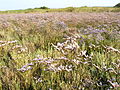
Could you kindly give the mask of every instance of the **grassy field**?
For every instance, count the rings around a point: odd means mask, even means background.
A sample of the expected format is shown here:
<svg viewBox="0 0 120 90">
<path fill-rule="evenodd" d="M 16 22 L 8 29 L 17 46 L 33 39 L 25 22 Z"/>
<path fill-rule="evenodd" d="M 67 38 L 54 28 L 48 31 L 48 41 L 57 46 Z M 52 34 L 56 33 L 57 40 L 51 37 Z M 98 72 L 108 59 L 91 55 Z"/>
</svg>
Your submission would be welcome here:
<svg viewBox="0 0 120 90">
<path fill-rule="evenodd" d="M 46 13 L 51 12 L 120 12 L 120 8 L 116 7 L 67 7 L 67 8 L 53 9 L 41 9 L 37 8 L 33 9 L 32 8 L 20 10 L 12 10 L 4 11 L 0 11 L 0 14 L 4 14 L 9 13 L 7 14 L 12 13 L 44 13 L 48 12 Z"/>
<path fill-rule="evenodd" d="M 62 9 L 51 9 L 47 11 L 41 11 L 46 13 L 40 13 L 40 10 L 36 10 L 35 13 L 27 13 L 30 11 L 25 12 L 25 10 L 21 11 L 6 11 L 0 13 L 7 13 L 0 15 L 0 89 L 3 90 L 119 90 L 120 88 L 120 15 L 119 8 L 108 8 L 103 11 L 103 8 L 96 9 L 92 8 L 87 9 L 87 7 L 83 7 L 82 9 L 76 8 L 77 9 L 69 8 L 64 9 L 64 11 L 61 12 Z M 14 14 L 16 13 L 22 13 L 20 14 Z"/>
</svg>

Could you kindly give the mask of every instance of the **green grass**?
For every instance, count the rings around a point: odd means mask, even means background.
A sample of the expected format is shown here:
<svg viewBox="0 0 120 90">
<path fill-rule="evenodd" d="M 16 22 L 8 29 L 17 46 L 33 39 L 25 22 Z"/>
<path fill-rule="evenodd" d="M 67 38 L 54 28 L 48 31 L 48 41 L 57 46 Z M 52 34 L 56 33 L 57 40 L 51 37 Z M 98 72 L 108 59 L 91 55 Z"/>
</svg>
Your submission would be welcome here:
<svg viewBox="0 0 120 90">
<path fill-rule="evenodd" d="M 1 14 L 4 14 L 9 13 L 7 14 L 12 13 L 40 13 L 53 12 L 119 12 L 120 10 L 120 8 L 114 7 L 67 7 L 67 8 L 53 9 L 32 9 L 18 10 L 12 10 L 4 11 L 0 11 Z"/>
</svg>

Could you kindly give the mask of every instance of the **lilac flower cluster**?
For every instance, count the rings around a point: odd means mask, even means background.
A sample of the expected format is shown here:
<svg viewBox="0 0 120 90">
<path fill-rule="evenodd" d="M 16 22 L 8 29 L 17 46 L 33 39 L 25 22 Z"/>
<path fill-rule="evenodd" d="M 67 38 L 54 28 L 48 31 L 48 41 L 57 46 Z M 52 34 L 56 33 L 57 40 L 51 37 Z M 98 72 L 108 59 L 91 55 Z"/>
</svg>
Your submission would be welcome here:
<svg viewBox="0 0 120 90">
<path fill-rule="evenodd" d="M 0 41 L 0 47 L 2 47 L 6 46 L 10 44 L 16 43 L 18 41 L 16 40 L 12 41 Z"/>
</svg>

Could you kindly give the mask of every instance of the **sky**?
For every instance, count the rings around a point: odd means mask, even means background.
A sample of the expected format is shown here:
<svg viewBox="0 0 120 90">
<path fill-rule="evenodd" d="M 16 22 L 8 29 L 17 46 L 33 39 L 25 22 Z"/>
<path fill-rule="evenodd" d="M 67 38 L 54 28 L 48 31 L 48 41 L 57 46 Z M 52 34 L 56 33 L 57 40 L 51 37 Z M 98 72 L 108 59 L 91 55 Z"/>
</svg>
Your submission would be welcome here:
<svg viewBox="0 0 120 90">
<path fill-rule="evenodd" d="M 22 9 L 33 8 L 37 7 L 46 6 L 50 8 L 61 8 L 74 6 L 72 7 L 90 6 L 113 6 L 117 4 L 118 3 L 120 3 L 120 0 L 0 0 L 0 9 L 1 11 L 6 10 L 13 10 Z"/>
</svg>

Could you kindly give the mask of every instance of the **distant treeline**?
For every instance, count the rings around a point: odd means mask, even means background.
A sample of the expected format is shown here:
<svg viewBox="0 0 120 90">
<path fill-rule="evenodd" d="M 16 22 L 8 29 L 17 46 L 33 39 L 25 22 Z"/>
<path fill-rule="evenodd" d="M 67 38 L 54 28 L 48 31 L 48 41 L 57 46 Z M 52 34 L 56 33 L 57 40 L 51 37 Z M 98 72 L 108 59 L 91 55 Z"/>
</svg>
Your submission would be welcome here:
<svg viewBox="0 0 120 90">
<path fill-rule="evenodd" d="M 51 9 L 45 6 L 43 6 L 42 7 L 30 8 L 27 9 Z"/>
</svg>

